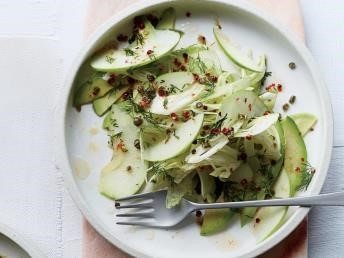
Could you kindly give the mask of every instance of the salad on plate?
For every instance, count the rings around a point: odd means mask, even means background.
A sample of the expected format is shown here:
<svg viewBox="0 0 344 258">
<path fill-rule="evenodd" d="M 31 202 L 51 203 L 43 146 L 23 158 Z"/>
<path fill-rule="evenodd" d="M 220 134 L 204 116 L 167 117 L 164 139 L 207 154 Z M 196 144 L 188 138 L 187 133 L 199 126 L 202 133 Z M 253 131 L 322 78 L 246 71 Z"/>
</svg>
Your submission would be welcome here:
<svg viewBox="0 0 344 258">
<path fill-rule="evenodd" d="M 242 49 L 225 34 L 219 21 L 214 21 L 213 34 L 214 42 L 208 42 L 207 35 L 200 35 L 193 44 L 185 46 L 179 44 L 184 34 L 175 27 L 176 14 L 174 8 L 168 8 L 161 15 L 151 14 L 134 17 L 131 35 L 118 34 L 114 40 L 90 58 L 89 65 L 93 71 L 75 91 L 73 104 L 79 110 L 82 105 L 92 104 L 95 113 L 103 119 L 103 128 L 108 136 L 108 145 L 113 151 L 112 159 L 101 170 L 99 178 L 99 190 L 101 194 L 114 200 L 142 191 L 153 191 L 164 188 L 168 189 L 166 206 L 170 208 L 178 205 L 182 198 L 198 202 L 240 201 L 294 196 L 297 191 L 307 188 L 315 171 L 307 161 L 307 150 L 302 137 L 313 128 L 317 120 L 314 115 L 307 113 L 284 115 L 297 98 L 293 95 L 281 110 L 276 109 L 275 102 L 284 87 L 279 82 L 267 84 L 266 80 L 272 72 L 267 71 L 267 61 L 265 55 L 255 56 L 254 51 Z M 287 207 L 270 207 L 260 208 L 248 207 L 241 209 L 206 210 L 202 215 L 200 235 L 212 235 L 227 228 L 235 216 L 239 216 L 241 225 L 251 224 L 255 229 L 257 240 L 261 241 L 273 233 L 283 222 Z M 285 69 L 296 69 L 296 64 L 290 63 Z"/>
</svg>

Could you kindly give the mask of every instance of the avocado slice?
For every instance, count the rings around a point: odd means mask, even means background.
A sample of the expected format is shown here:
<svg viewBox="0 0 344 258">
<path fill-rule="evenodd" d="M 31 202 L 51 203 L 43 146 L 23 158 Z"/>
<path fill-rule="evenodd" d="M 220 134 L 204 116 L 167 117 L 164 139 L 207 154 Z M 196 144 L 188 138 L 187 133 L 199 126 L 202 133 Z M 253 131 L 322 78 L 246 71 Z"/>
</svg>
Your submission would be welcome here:
<svg viewBox="0 0 344 258">
<path fill-rule="evenodd" d="M 290 182 L 290 188 L 291 196 L 295 195 L 296 191 L 302 186 L 303 181 L 304 173 L 308 173 L 305 168 L 307 161 L 307 152 L 305 144 L 300 132 L 297 127 L 293 119 L 288 116 L 282 120 L 281 123 L 286 141 L 285 150 L 285 155 L 284 168 L 288 175 Z"/>
<path fill-rule="evenodd" d="M 258 209 L 257 207 L 246 207 L 242 209 L 240 213 L 240 223 L 241 227 L 243 227 L 250 222 L 251 222 L 255 215 Z M 247 199 L 244 200 L 262 200 L 265 198 L 265 194 L 264 191 L 261 190 L 256 194 L 250 197 L 250 195 L 247 195 Z"/>
<path fill-rule="evenodd" d="M 290 115 L 290 118 L 292 118 L 300 131 L 302 136 L 305 136 L 313 127 L 316 123 L 317 121 L 317 117 L 312 114 L 308 113 L 296 113 L 298 114 L 294 114 Z"/>
<path fill-rule="evenodd" d="M 216 184 L 215 179 L 212 175 L 211 177 L 208 172 L 204 171 L 199 171 L 197 172 L 200 180 L 201 186 L 201 192 L 202 198 L 208 202 L 215 202 L 216 198 L 215 199 Z"/>
<path fill-rule="evenodd" d="M 213 209 L 205 210 L 205 212 L 203 216 L 203 220 L 200 233 L 203 236 L 209 236 L 217 233 L 221 231 L 226 229 L 231 222 L 234 217 L 235 213 L 235 212 L 228 208 L 224 208 L 226 209 Z"/>
</svg>

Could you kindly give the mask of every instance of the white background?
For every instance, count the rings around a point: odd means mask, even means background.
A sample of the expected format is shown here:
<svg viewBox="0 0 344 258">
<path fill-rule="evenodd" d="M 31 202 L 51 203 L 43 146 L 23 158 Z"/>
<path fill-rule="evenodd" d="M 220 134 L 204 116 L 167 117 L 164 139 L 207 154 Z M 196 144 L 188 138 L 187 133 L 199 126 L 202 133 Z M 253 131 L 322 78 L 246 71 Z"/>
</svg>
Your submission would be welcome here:
<svg viewBox="0 0 344 258">
<path fill-rule="evenodd" d="M 83 41 L 84 23 L 87 0 L 0 0 L 0 183 L 0 221 L 14 227 L 36 243 L 48 257 L 81 257 L 81 215 L 70 198 L 64 187 L 62 176 L 55 166 L 53 139 L 53 113 L 64 76 Z M 335 127 L 334 145 L 331 166 L 323 192 L 344 190 L 344 117 L 343 113 L 344 97 L 344 62 L 344 2 L 340 0 L 322 1 L 301 0 L 304 17 L 307 44 L 320 66 L 331 96 L 333 106 Z M 343 257 L 344 249 L 344 207 L 336 208 L 313 208 L 309 217 L 309 257 Z"/>
</svg>

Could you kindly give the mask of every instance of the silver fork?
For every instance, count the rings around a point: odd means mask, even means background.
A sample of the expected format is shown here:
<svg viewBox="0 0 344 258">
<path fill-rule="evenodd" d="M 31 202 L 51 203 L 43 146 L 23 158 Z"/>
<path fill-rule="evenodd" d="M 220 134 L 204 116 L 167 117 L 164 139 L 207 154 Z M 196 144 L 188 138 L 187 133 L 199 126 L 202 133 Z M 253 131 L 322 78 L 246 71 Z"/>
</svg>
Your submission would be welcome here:
<svg viewBox="0 0 344 258">
<path fill-rule="evenodd" d="M 344 192 L 339 192 L 306 197 L 300 197 L 277 199 L 259 200 L 235 202 L 211 203 L 196 203 L 183 199 L 179 205 L 173 208 L 166 208 L 165 202 L 167 191 L 165 190 L 159 190 L 159 191 L 134 195 L 123 198 L 117 200 L 115 205 L 118 210 L 131 209 L 131 212 L 125 213 L 120 213 L 116 214 L 116 217 L 123 217 L 127 218 L 127 221 L 119 221 L 115 224 L 124 225 L 135 225 L 147 227 L 162 228 L 170 228 L 182 222 L 191 212 L 200 210 L 209 209 L 232 208 L 277 206 L 300 206 L 304 207 L 321 206 L 344 206 Z"/>
</svg>

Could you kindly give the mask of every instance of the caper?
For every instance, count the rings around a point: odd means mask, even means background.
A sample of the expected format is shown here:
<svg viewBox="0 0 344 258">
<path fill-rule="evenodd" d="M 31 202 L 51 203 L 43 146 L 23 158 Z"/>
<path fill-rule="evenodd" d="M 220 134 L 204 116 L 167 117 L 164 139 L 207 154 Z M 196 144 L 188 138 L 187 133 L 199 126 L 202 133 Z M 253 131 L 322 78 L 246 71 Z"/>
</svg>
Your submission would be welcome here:
<svg viewBox="0 0 344 258">
<path fill-rule="evenodd" d="M 203 107 L 203 103 L 201 102 L 197 102 L 196 104 L 196 108 L 202 108 Z"/>
<path fill-rule="evenodd" d="M 138 149 L 140 149 L 140 140 L 139 139 L 135 139 L 134 142 L 134 146 Z"/>
<path fill-rule="evenodd" d="M 135 117 L 133 121 L 135 126 L 138 126 L 142 125 L 143 121 L 144 120 L 140 117 Z"/>
<path fill-rule="evenodd" d="M 294 70 L 296 68 L 296 64 L 294 62 L 290 62 L 288 66 L 289 66 L 290 69 Z"/>
<path fill-rule="evenodd" d="M 296 96 L 294 95 L 289 98 L 289 102 L 290 104 L 294 104 L 296 100 Z"/>
</svg>

